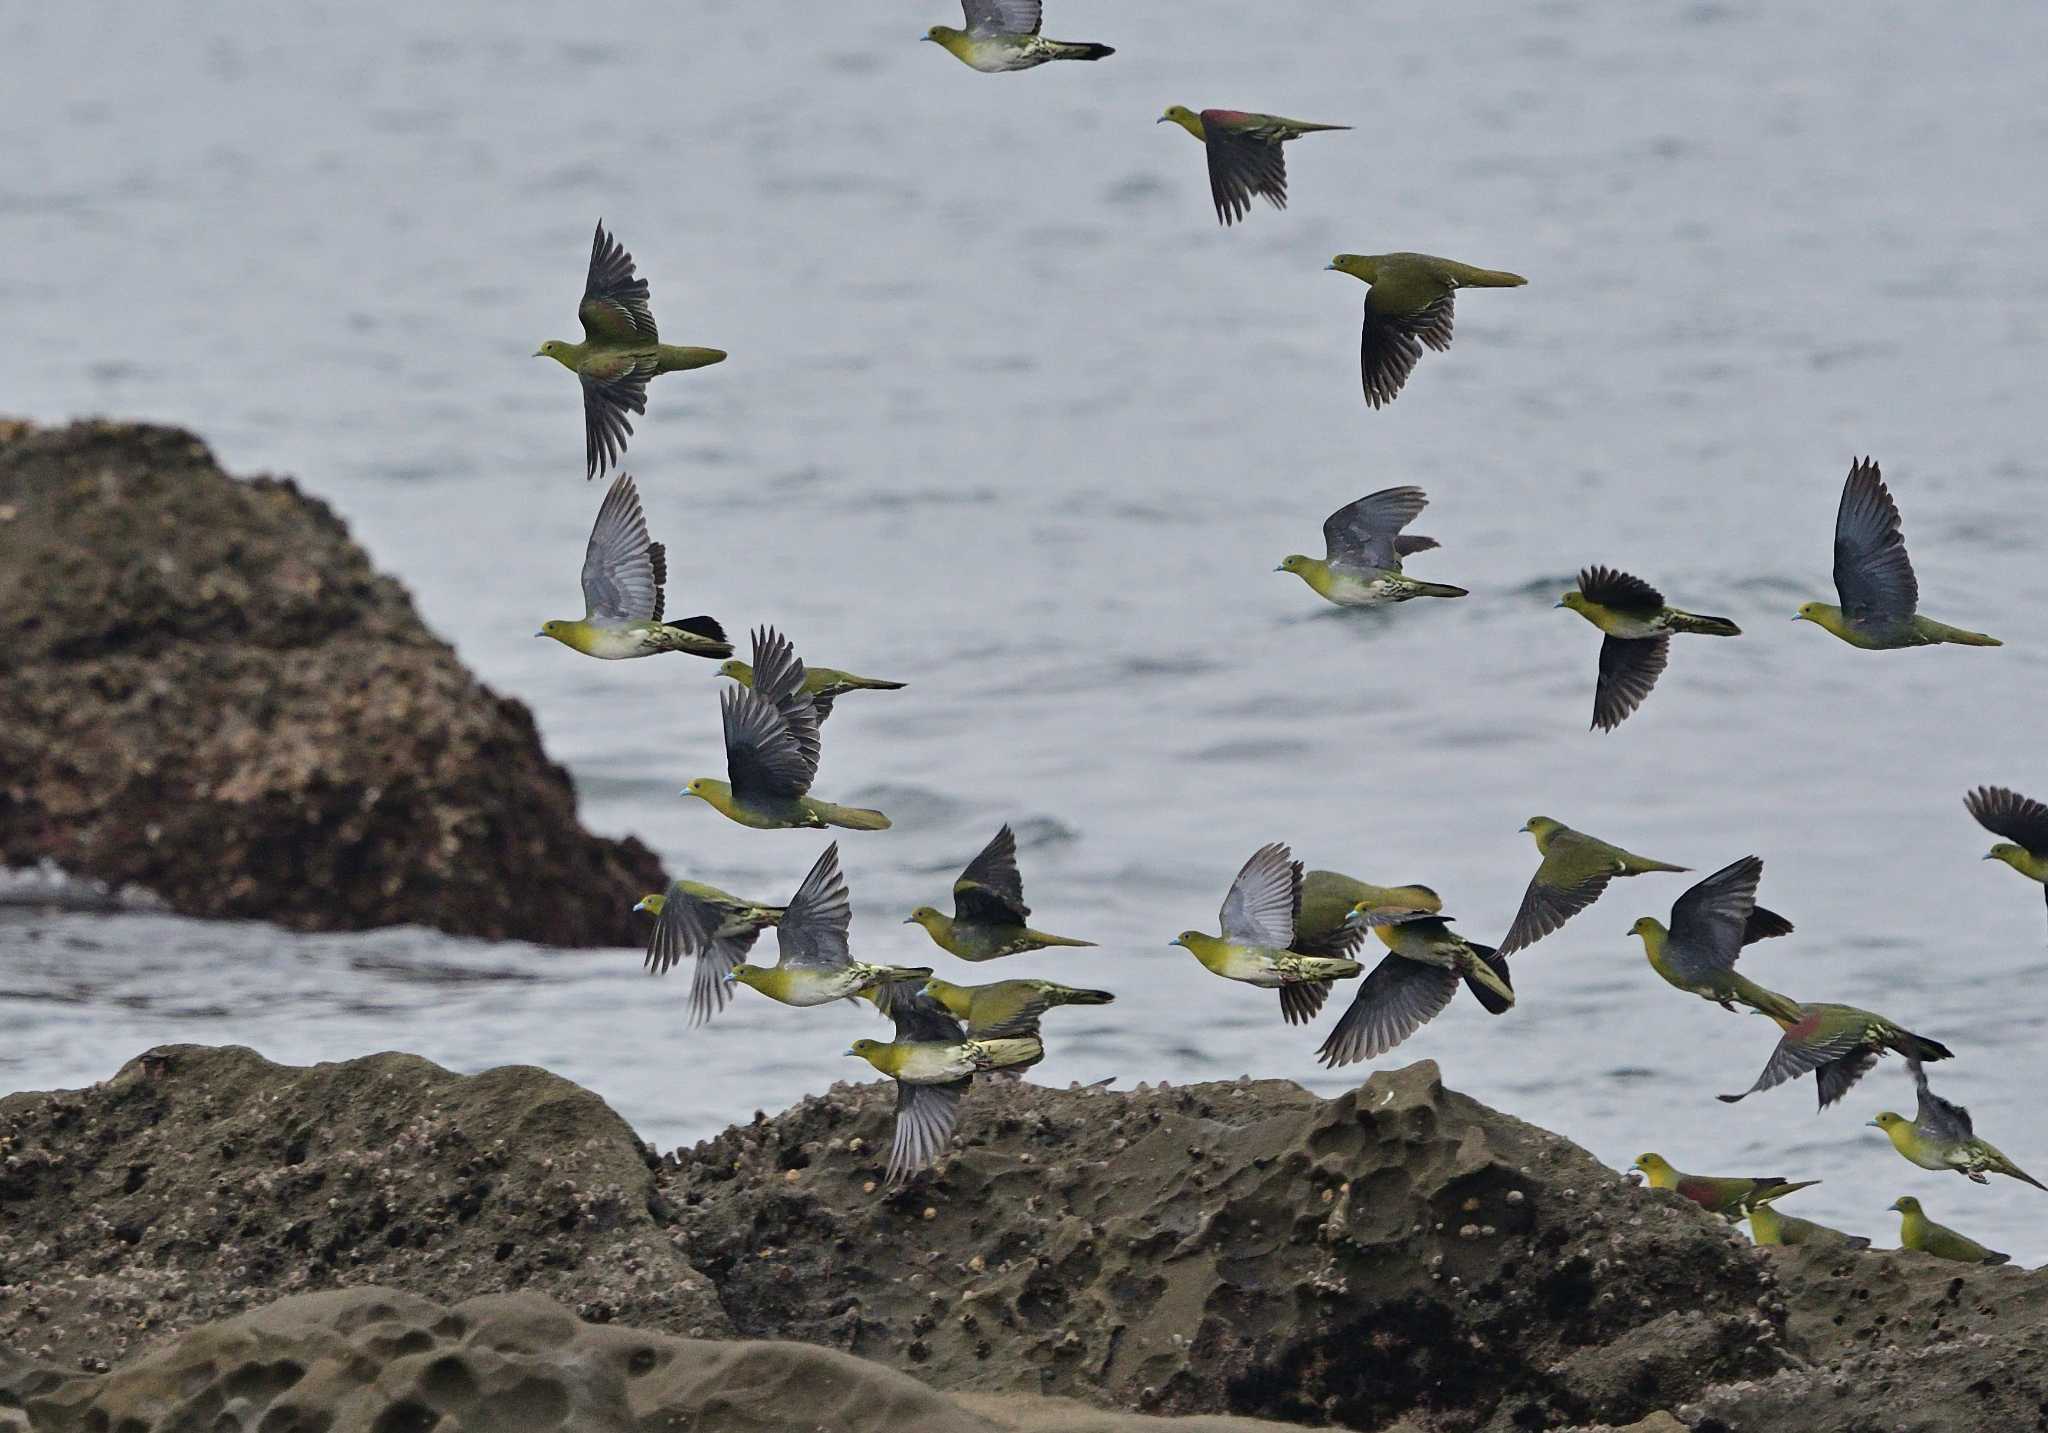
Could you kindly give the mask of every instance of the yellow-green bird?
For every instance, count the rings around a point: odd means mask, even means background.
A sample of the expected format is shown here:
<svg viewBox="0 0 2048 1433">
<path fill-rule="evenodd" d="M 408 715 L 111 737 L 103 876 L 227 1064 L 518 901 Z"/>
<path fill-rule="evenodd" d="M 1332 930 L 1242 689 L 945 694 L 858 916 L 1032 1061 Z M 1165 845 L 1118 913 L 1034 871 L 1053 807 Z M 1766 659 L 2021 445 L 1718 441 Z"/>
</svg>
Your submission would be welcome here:
<svg viewBox="0 0 2048 1433">
<path fill-rule="evenodd" d="M 1446 352 L 1452 341 L 1454 294 L 1460 288 L 1522 287 L 1528 280 L 1516 274 L 1479 268 L 1430 255 L 1399 252 L 1379 255 L 1338 254 L 1325 268 L 1352 275 L 1368 284 L 1361 339 L 1361 374 L 1365 399 L 1375 410 L 1395 400 L 1425 348 Z"/>
<path fill-rule="evenodd" d="M 1333 512 L 1322 527 L 1327 553 L 1321 560 L 1297 553 L 1286 556 L 1274 570 L 1296 574 L 1319 595 L 1336 606 L 1371 607 L 1426 597 L 1453 598 L 1468 595 L 1467 589 L 1405 577 L 1401 561 L 1405 556 L 1439 547 L 1436 539 L 1400 532 L 1428 503 L 1421 488 L 1401 485 L 1370 494 Z"/>
<path fill-rule="evenodd" d="M 1550 818 L 1541 816 L 1530 818 L 1520 830 L 1533 836 L 1541 858 L 1498 953 L 1505 957 L 1560 929 L 1569 919 L 1595 902 L 1613 878 L 1663 872 L 1686 872 L 1688 868 L 1643 857 L 1576 830 Z"/>
<path fill-rule="evenodd" d="M 1852 1235 L 1815 1222 L 1780 1212 L 1775 1207 L 1771 1197 L 1751 1200 L 1746 1209 L 1754 1242 L 1760 1246 L 1826 1245 L 1860 1250 L 1870 1247 L 1872 1241 L 1868 1237 Z"/>
<path fill-rule="evenodd" d="M 1889 1207 L 1902 1215 L 1900 1240 L 1902 1247 L 1949 1260 L 1988 1265 L 2000 1265 L 2009 1262 L 2010 1255 L 1994 1251 L 1948 1227 L 1935 1222 L 1926 1216 L 1917 1198 L 1905 1196 L 1898 1199 Z"/>
<path fill-rule="evenodd" d="M 1803 1018 L 1799 1003 L 1757 985 L 1735 971 L 1734 966 L 1743 948 L 1760 940 L 1790 934 L 1794 927 L 1785 918 L 1755 904 L 1763 865 L 1760 857 L 1745 856 L 1703 879 L 1683 893 L 1672 907 L 1669 927 L 1649 916 L 1638 919 L 1627 932 L 1642 939 L 1650 967 L 1669 984 L 1712 1001 L 1732 1012 L 1738 1004 L 1793 1023 Z"/>
<path fill-rule="evenodd" d="M 699 798 L 729 819 L 755 829 L 822 828 L 829 826 L 868 831 L 887 829 L 891 823 L 882 812 L 829 803 L 807 795 L 822 756 L 815 708 L 801 693 L 805 672 L 787 639 L 771 628 L 756 631 L 751 638 L 755 683 L 726 690 L 720 700 L 729 780 L 694 778 L 680 794 Z"/>
<path fill-rule="evenodd" d="M 1953 1052 L 1939 1042 L 1916 1035 L 1879 1014 L 1840 1004 L 1800 1003 L 1796 1020 L 1772 1014 L 1784 1033 L 1754 1085 L 1741 1094 L 1717 1096 L 1723 1103 L 1732 1103 L 1810 1072 L 1816 1076 L 1820 1110 L 1839 1100 L 1888 1050 L 1903 1054 L 1917 1070 L 1917 1061 L 1952 1058 Z"/>
<path fill-rule="evenodd" d="M 1984 647 L 2002 646 L 1997 638 L 1944 624 L 1918 614 L 1918 583 L 1904 544 L 1900 514 L 1876 463 L 1867 458 L 1854 462 L 1843 489 L 1836 519 L 1833 574 L 1840 606 L 1811 602 L 1801 605 L 1793 620 L 1811 621 L 1852 646 L 1868 650 L 1883 650 L 1948 643 Z"/>
<path fill-rule="evenodd" d="M 937 945 L 962 959 L 979 962 L 1046 947 L 1094 947 L 1093 942 L 1048 934 L 1028 927 L 1029 908 L 1023 900 L 1014 834 L 1007 822 L 956 879 L 953 888 L 954 914 L 950 917 L 930 906 L 918 906 L 903 923 L 920 925 Z"/>
<path fill-rule="evenodd" d="M 968 1035 L 957 1020 L 933 999 L 910 991 L 891 1000 L 896 1037 L 890 1042 L 857 1039 L 845 1053 L 863 1058 L 897 1083 L 897 1112 L 887 1171 L 889 1183 L 899 1183 L 934 1162 L 955 1129 L 960 1097 L 967 1091 L 974 1075 L 1028 1066 L 1043 1058 L 1043 1043 L 1035 1036 L 979 1039 Z"/>
<path fill-rule="evenodd" d="M 1301 905 L 1295 921 L 1295 938 L 1288 949 L 1299 955 L 1328 958 L 1352 958 L 1366 938 L 1368 924 L 1350 920 L 1353 910 L 1361 907 L 1379 918 L 1440 912 L 1442 903 L 1434 889 L 1418 884 L 1390 887 L 1363 882 L 1334 871 L 1308 871 L 1303 879 Z M 1279 992 L 1284 1018 L 1291 1024 L 1307 1023 L 1321 1010 L 1333 986 L 1331 981 L 1314 981 L 1283 986 Z"/>
<path fill-rule="evenodd" d="M 2048 806 L 2003 787 L 1980 787 L 1965 796 L 1966 809 L 1981 826 L 2004 839 L 1994 844 L 1982 859 L 2001 861 L 2035 882 L 2044 884 L 2044 896 L 2048 896 Z"/>
<path fill-rule="evenodd" d="M 723 361 L 728 355 L 719 349 L 661 344 L 650 304 L 648 282 L 636 276 L 633 258 L 598 221 L 584 292 L 578 311 L 585 337 L 581 344 L 552 339 L 543 343 L 533 356 L 552 358 L 580 377 L 584 399 L 587 475 L 591 479 L 622 456 L 633 428 L 627 413 L 645 415 L 647 382 L 660 374 L 706 367 Z"/>
<path fill-rule="evenodd" d="M 902 690 L 908 685 L 902 682 L 860 676 L 843 670 L 813 666 L 806 663 L 804 682 L 800 694 L 810 700 L 821 724 L 830 716 L 837 699 L 853 691 L 866 690 Z M 736 658 L 723 662 L 719 670 L 722 675 L 750 688 L 753 683 L 753 666 Z"/>
<path fill-rule="evenodd" d="M 781 921 L 787 907 L 743 900 L 709 884 L 681 880 L 670 883 L 665 892 L 645 895 L 633 908 L 654 915 L 644 967 L 652 974 L 665 974 L 686 956 L 694 959 L 689 1005 L 691 1025 L 703 1024 L 722 1009 L 730 995 L 726 974 L 749 954 L 761 931 Z"/>
<path fill-rule="evenodd" d="M 1303 873 L 1285 843 L 1271 843 L 1258 849 L 1237 874 L 1220 909 L 1220 937 L 1188 929 L 1168 943 L 1186 948 L 1212 974 L 1280 992 L 1281 1011 L 1292 1024 L 1299 1006 L 1290 1000 L 1289 988 L 1354 977 L 1364 969 L 1359 962 L 1347 958 L 1303 955 L 1293 952 L 1296 917 L 1301 908 Z"/>
<path fill-rule="evenodd" d="M 1918 1089 L 1916 1117 L 1911 1122 L 1895 1112 L 1882 1112 L 1868 1123 L 1886 1133 L 1896 1151 L 1922 1168 L 1954 1171 L 1979 1184 L 1988 1183 L 1989 1173 L 2003 1174 L 2044 1190 L 2048 1187 L 2021 1169 L 1994 1145 L 1976 1136 L 1968 1110 L 1932 1093 L 1919 1060 L 1908 1059 Z"/>
<path fill-rule="evenodd" d="M 1788 1181 L 1780 1177 L 1747 1178 L 1694 1175 L 1678 1170 L 1658 1153 L 1643 1153 L 1630 1166 L 1642 1172 L 1652 1188 L 1672 1191 L 1710 1211 L 1733 1220 L 1754 1205 L 1774 1200 L 1792 1192 L 1815 1185 L 1822 1181 Z"/>
<path fill-rule="evenodd" d="M 965 29 L 935 25 L 921 38 L 937 43 L 971 68 L 987 74 L 1023 70 L 1056 60 L 1095 61 L 1115 53 L 1112 47 L 1098 43 L 1057 41 L 1040 35 L 1042 0 L 962 0 Z"/>
<path fill-rule="evenodd" d="M 1468 941 L 1450 929 L 1450 917 L 1439 913 L 1402 912 L 1364 903 L 1354 908 L 1350 920 L 1375 931 L 1389 952 L 1362 981 L 1352 1002 L 1316 1054 L 1326 1067 L 1335 1068 L 1382 1055 L 1399 1045 L 1448 1006 L 1461 980 L 1489 1013 L 1502 1014 L 1515 1003 L 1507 962 L 1491 947 Z"/>
<path fill-rule="evenodd" d="M 1690 613 L 1666 605 L 1661 592 L 1640 578 L 1601 565 L 1581 570 L 1577 589 L 1564 594 L 1555 606 L 1573 610 L 1603 632 L 1591 727 L 1608 731 L 1617 726 L 1646 699 L 1667 663 L 1670 635 L 1676 633 L 1721 636 L 1740 636 L 1740 628 L 1728 619 Z"/>
<path fill-rule="evenodd" d="M 1305 122 L 1274 115 L 1223 109 L 1204 109 L 1198 113 L 1178 104 L 1166 109 L 1156 123 L 1175 123 L 1204 144 L 1214 207 L 1220 224 L 1227 226 L 1249 215 L 1253 196 L 1265 198 L 1276 210 L 1286 209 L 1287 183 L 1283 145 L 1311 132 L 1349 130 L 1351 126 Z"/>
<path fill-rule="evenodd" d="M 902 981 L 922 981 L 932 974 L 929 967 L 905 968 L 856 961 L 850 956 L 850 896 L 842 874 L 834 842 L 819 857 L 777 922 L 778 960 L 772 968 L 737 962 L 725 972 L 725 981 L 745 985 L 787 1006 L 810 1007 L 855 997 L 874 988 Z M 878 997 L 875 1002 L 887 1013 L 888 1001 Z"/>
<path fill-rule="evenodd" d="M 606 493 L 587 543 L 580 579 L 587 612 L 581 619 L 546 620 L 535 635 L 551 638 L 585 655 L 608 660 L 635 658 L 671 651 L 712 658 L 730 657 L 733 649 L 717 621 L 704 615 L 664 622 L 665 546 L 651 541 L 632 476 L 621 474 Z"/>
<path fill-rule="evenodd" d="M 935 977 L 925 981 L 920 992 L 932 998 L 954 1016 L 966 1023 L 968 1035 L 977 1038 L 996 1038 L 1039 1034 L 1039 1022 L 1047 1011 L 1063 1005 L 1102 1005 L 1114 1001 L 1113 992 L 1071 987 L 1040 979 L 1014 979 L 973 986 L 955 984 Z"/>
</svg>

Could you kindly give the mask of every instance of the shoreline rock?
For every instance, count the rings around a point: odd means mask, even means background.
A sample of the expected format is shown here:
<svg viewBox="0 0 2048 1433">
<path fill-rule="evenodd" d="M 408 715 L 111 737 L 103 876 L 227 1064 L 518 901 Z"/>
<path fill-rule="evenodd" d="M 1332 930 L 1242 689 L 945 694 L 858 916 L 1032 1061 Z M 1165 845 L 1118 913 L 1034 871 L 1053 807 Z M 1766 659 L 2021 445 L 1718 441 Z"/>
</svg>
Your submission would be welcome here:
<svg viewBox="0 0 2048 1433">
<path fill-rule="evenodd" d="M 568 773 L 547 759 L 528 709 L 483 687 L 424 625 L 400 583 L 376 572 L 333 511 L 288 480 L 230 478 L 193 434 L 160 426 L 87 422 L 54 429 L 0 423 L 0 726 L 0 865 L 53 863 L 82 878 L 148 890 L 185 915 L 264 919 L 305 931 L 417 923 L 460 934 L 571 945 L 637 944 L 631 901 L 662 883 L 658 859 L 640 841 L 599 839 L 580 828 Z"/>
<path fill-rule="evenodd" d="M 1445 1089 L 1430 1061 L 1378 1074 L 1328 1101 L 1275 1080 L 1109 1091 L 988 1082 L 969 1095 L 955 1148 L 936 1170 L 893 1193 L 879 1185 L 894 1100 L 882 1084 L 840 1087 L 671 1155 L 655 1156 L 597 1096 L 530 1066 L 460 1076 L 399 1053 L 304 1068 L 274 1065 L 248 1049 L 165 1046 L 90 1089 L 0 1099 L 0 1408 L 78 1388 L 111 1389 L 150 1358 L 265 1319 L 290 1321 L 332 1297 L 534 1308 L 611 1327 L 575 1333 L 581 1347 L 665 1335 L 700 1344 L 682 1362 L 716 1370 L 760 1346 L 789 1370 L 822 1347 L 931 1389 L 963 1427 L 1123 1427 L 1095 1409 L 1453 1433 L 1600 1426 L 1750 1430 L 1862 1431 L 1881 1400 L 1884 1426 L 1920 1430 L 2031 1426 L 2048 1394 L 2048 1371 L 2032 1353 L 2048 1329 L 2048 1273 L 1954 1265 L 1907 1252 L 1763 1248 L 1675 1196 L 1635 1187 L 1565 1140 Z M 450 1386 L 501 1387 L 480 1363 Z M 429 1360 L 377 1386 L 402 1391 Z"/>
</svg>

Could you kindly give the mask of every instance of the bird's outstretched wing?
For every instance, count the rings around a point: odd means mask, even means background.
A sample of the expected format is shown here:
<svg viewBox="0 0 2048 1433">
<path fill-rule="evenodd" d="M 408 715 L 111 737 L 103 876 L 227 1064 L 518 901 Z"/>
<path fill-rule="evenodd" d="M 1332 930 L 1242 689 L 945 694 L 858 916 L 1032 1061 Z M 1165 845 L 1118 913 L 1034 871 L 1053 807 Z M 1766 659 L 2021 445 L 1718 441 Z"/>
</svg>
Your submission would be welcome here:
<svg viewBox="0 0 2048 1433">
<path fill-rule="evenodd" d="M 1246 131 L 1234 122 L 1230 112 L 1208 110 L 1202 112 L 1205 149 L 1213 202 L 1220 224 L 1229 225 L 1247 216 L 1254 196 L 1263 197 L 1277 209 L 1286 208 L 1287 188 L 1284 153 L 1278 140 Z"/>
<path fill-rule="evenodd" d="M 1511 954 L 1560 929 L 1568 920 L 1596 901 L 1614 876 L 1612 867 L 1586 870 L 1587 843 L 1569 839 L 1574 833 L 1558 832 L 1526 888 L 1523 900 L 1499 949 L 1501 955 Z"/>
<path fill-rule="evenodd" d="M 789 723 L 775 707 L 748 687 L 733 687 L 722 694 L 721 707 L 729 782 L 736 797 L 799 798 L 807 791 L 817 772 L 815 758 L 808 759 Z"/>
<path fill-rule="evenodd" d="M 588 541 L 580 578 L 588 621 L 611 623 L 658 620 L 662 612 L 665 557 L 662 545 L 651 542 L 633 478 L 623 473 L 616 479 L 603 500 Z"/>
<path fill-rule="evenodd" d="M 1833 575 L 1842 609 L 1852 621 L 1894 624 L 1911 619 L 1917 608 L 1917 581 L 1903 541 L 1900 513 L 1882 478 L 1878 465 L 1866 458 L 1853 465 L 1844 486 L 1836 520 Z"/>
<path fill-rule="evenodd" d="M 956 920 L 968 923 L 1003 926 L 1024 924 L 1030 912 L 1023 899 L 1014 834 L 1006 823 L 964 870 L 952 887 Z"/>
<path fill-rule="evenodd" d="M 1316 1054 L 1323 1065 L 1334 1068 L 1377 1057 L 1393 1049 L 1440 1013 L 1454 997 L 1461 977 L 1456 970 L 1388 954 L 1362 980 L 1353 1001 Z"/>
<path fill-rule="evenodd" d="M 1631 640 L 1604 635 L 1598 658 L 1598 672 L 1591 727 L 1611 731 L 1636 710 L 1649 695 L 1668 662 L 1670 635 L 1662 634 L 1648 638 Z"/>
<path fill-rule="evenodd" d="M 2019 845 L 2032 853 L 2048 853 L 2048 806 L 2003 787 L 1980 787 L 1968 793 L 1964 800 L 1969 814 L 1984 828 Z"/>
<path fill-rule="evenodd" d="M 1661 592 L 1649 583 L 1630 574 L 1603 566 L 1594 566 L 1580 570 L 1578 581 L 1579 591 L 1587 598 L 1613 610 L 1631 615 L 1652 615 L 1662 610 L 1666 602 Z"/>
<path fill-rule="evenodd" d="M 1935 1139 L 1948 1142 L 1974 1138 L 1973 1122 L 1966 1108 L 1945 1099 L 1933 1093 L 1926 1078 L 1922 1061 L 1908 1056 L 1907 1065 L 1915 1080 L 1917 1095 L 1916 1124 L 1924 1134 Z"/>
<path fill-rule="evenodd" d="M 1447 291 L 1414 312 L 1394 311 L 1375 304 L 1373 289 L 1369 289 L 1364 305 L 1361 338 L 1361 376 L 1365 399 L 1375 410 L 1393 401 L 1405 384 L 1425 346 L 1440 353 L 1451 345 L 1455 297 Z"/>
<path fill-rule="evenodd" d="M 850 895 L 842 875 L 835 841 L 823 851 L 788 904 L 777 929 L 780 952 L 779 964 L 820 969 L 836 969 L 849 963 Z"/>
<path fill-rule="evenodd" d="M 887 1169 L 887 1181 L 898 1184 L 935 1161 L 955 1129 L 959 1101 L 972 1082 L 964 1078 L 947 1084 L 916 1084 L 897 1082 L 897 1113 Z"/>
<path fill-rule="evenodd" d="M 1427 505 L 1427 496 L 1418 486 L 1398 486 L 1369 494 L 1333 512 L 1323 525 L 1327 561 L 1334 566 L 1348 566 L 1399 571 L 1401 556 L 1423 548 L 1403 547 L 1397 540 L 1401 529 L 1416 518 Z M 1415 539 L 1434 547 L 1433 539 Z"/>
<path fill-rule="evenodd" d="M 1302 868 L 1284 843 L 1271 843 L 1257 850 L 1236 876 L 1219 912 L 1222 938 L 1234 944 L 1284 950 L 1292 944 L 1295 920 L 1300 908 Z"/>
<path fill-rule="evenodd" d="M 1752 914 L 1764 863 L 1754 855 L 1738 859 L 1687 889 L 1673 905 L 1666 957 L 1683 979 L 1699 981 L 1715 972 L 1731 969 L 1740 953 Z"/>
<path fill-rule="evenodd" d="M 587 356 L 578 370 L 583 392 L 586 433 L 587 479 L 619 462 L 633 428 L 628 414 L 645 415 L 647 382 L 656 374 L 657 362 L 652 354 Z"/>
<path fill-rule="evenodd" d="M 1875 1061 L 1875 1054 L 1865 1050 L 1865 1030 L 1859 1025 L 1849 1025 L 1830 1033 L 1802 1032 L 1798 1025 L 1784 1033 L 1752 1087 L 1740 1094 L 1717 1096 L 1722 1102 L 1733 1103 L 1813 1071 L 1844 1065 L 1855 1068 L 1837 1070 L 1833 1083 L 1839 1086 L 1834 1095 L 1837 1099 Z M 1830 1102 L 1823 1089 L 1822 1106 Z M 1817 1012 L 1808 1018 L 1816 1021 L 1820 1018 Z"/>
<path fill-rule="evenodd" d="M 820 719 L 815 704 L 803 691 L 807 673 L 789 640 L 771 626 L 753 630 L 751 638 L 754 675 L 751 687 L 772 705 L 787 726 L 800 753 L 812 768 L 813 776 L 821 757 Z"/>
<path fill-rule="evenodd" d="M 633 257 L 606 231 L 600 219 L 595 232 L 585 290 L 578 312 L 588 342 L 603 345 L 658 342 L 658 330 L 649 305 L 649 285 L 636 275 Z"/>
<path fill-rule="evenodd" d="M 976 36 L 1003 34 L 1031 35 L 1039 32 L 1042 21 L 1042 0 L 962 0 L 966 26 L 969 33 Z"/>
</svg>

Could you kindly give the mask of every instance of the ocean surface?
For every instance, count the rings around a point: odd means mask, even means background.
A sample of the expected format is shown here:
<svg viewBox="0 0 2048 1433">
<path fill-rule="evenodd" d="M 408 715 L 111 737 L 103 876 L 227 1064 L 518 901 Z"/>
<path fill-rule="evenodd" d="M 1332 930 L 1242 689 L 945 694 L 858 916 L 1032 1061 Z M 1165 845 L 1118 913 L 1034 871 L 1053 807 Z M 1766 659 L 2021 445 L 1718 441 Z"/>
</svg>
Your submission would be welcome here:
<svg viewBox="0 0 2048 1433">
<path fill-rule="evenodd" d="M 1168 940 L 1211 922 L 1233 872 L 1264 841 L 1369 879 L 1430 882 L 1474 939 L 1498 940 L 1536 862 L 1520 823 L 1539 812 L 1704 873 L 1750 851 L 1766 860 L 1763 899 L 1799 926 L 1744 961 L 1770 987 L 1878 1009 L 1959 1052 L 1933 1073 L 1992 1140 L 2048 1178 L 2048 923 L 2040 890 L 1994 863 L 1959 798 L 1977 782 L 2048 794 L 2048 504 L 2039 384 L 2048 365 L 2048 107 L 2038 80 L 2048 7 L 1754 1 L 1662 6 L 1053 0 L 1048 33 L 1116 45 L 1112 60 L 983 77 L 916 40 L 947 2 L 787 6 L 728 0 L 606 14 L 469 0 L 439 5 L 14 6 L 0 13 L 0 411 L 54 423 L 92 413 L 191 426 L 235 473 L 286 472 L 332 503 L 485 680 L 531 704 L 594 829 L 643 836 L 678 870 L 763 898 L 787 895 L 824 843 L 816 834 L 745 832 L 676 791 L 722 764 L 713 664 L 676 658 L 601 665 L 531 636 L 541 619 L 580 613 L 576 570 L 602 487 L 585 483 L 577 385 L 534 347 L 572 337 L 593 220 L 603 216 L 639 260 L 666 340 L 728 348 L 727 364 L 658 381 L 627 458 L 671 563 L 670 611 L 784 628 L 805 657 L 911 684 L 845 701 L 826 729 L 821 795 L 890 810 L 893 832 L 843 835 L 859 955 L 991 978 L 1033 973 L 1116 989 L 1117 1004 L 1054 1016 L 1042 1081 L 1284 1077 L 1336 1092 L 1368 1071 L 1323 1071 L 1267 993 L 1213 979 Z M 159 1041 L 242 1042 L 289 1063 L 403 1048 L 463 1070 L 536 1062 L 595 1089 L 664 1148 L 868 1071 L 841 1050 L 881 1026 L 853 1007 L 798 1012 L 745 996 L 708 1030 L 685 1028 L 683 982 L 645 977 L 636 951 L 559 951 L 403 930 L 313 937 L 149 914 L 57 910 L 31 898 L 0 914 L 0 1081 L 28 1090 L 90 1083 Z M 1518 1008 L 1491 1020 L 1466 996 L 1383 1064 L 1434 1058 L 1451 1085 L 1580 1141 L 1617 1167 L 1650 1149 L 1691 1170 L 1825 1179 L 1791 1208 L 1893 1243 L 1897 1194 L 2029 1263 L 2048 1259 L 2048 1195 L 1913 1169 L 1863 1120 L 1913 1099 L 1896 1057 L 1824 1115 L 1808 1081 L 1735 1105 L 1778 1033 L 1658 983 L 1626 929 L 1685 888 L 1666 875 L 1631 880 L 1517 962 Z M 2005 636 L 2007 647 L 1863 654 L 1787 617 L 1829 588 L 1832 516 L 1850 459 L 1868 452 L 1893 484 L 1930 614 Z M 1321 268 L 1333 253 L 1416 249 L 1527 274 L 1527 288 L 1465 294 L 1453 350 L 1426 356 L 1398 404 L 1373 413 L 1358 394 L 1359 283 Z M 1745 628 L 1742 640 L 1682 639 L 1647 706 L 1612 735 L 1587 731 L 1598 635 L 1551 602 L 1588 563 L 1618 564 Z M 1411 481 L 1431 494 L 1414 575 L 1469 586 L 1469 599 L 1347 615 L 1272 568 L 1351 498 Z M 1102 946 L 965 968 L 901 923 L 1009 820 L 1038 922 Z M 1293 207 L 1217 228 L 1199 148 L 1155 116 L 1176 101 L 1355 124 L 1288 147 Z"/>
</svg>

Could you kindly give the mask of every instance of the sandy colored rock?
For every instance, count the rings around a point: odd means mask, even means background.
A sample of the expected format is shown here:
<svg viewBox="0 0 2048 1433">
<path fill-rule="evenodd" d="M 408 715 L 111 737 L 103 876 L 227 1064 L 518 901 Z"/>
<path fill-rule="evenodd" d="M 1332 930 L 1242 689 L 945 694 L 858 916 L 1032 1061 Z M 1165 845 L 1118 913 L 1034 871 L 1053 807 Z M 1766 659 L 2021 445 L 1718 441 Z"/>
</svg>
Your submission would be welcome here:
<svg viewBox="0 0 2048 1433">
<path fill-rule="evenodd" d="M 547 759 L 527 708 L 482 686 L 423 624 L 402 586 L 375 571 L 333 511 L 288 480 L 230 478 L 191 433 L 146 425 L 83 423 L 60 429 L 0 430 L 0 729 L 0 864 L 55 863 L 80 876 L 151 891 L 185 914 L 269 919 L 298 929 L 355 929 L 410 921 L 464 934 L 573 945 L 636 943 L 631 902 L 661 882 L 657 859 L 640 842 L 599 839 L 581 830 L 568 774 Z"/>
</svg>

